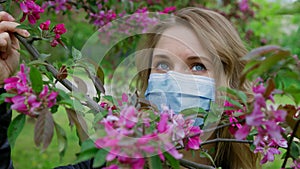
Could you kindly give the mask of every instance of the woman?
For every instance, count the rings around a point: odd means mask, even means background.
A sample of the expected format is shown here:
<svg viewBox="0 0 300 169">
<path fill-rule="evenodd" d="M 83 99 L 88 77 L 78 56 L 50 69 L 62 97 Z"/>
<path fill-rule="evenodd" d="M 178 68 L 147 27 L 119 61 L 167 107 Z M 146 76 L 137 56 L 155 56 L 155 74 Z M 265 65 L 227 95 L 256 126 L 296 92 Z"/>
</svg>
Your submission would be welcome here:
<svg viewBox="0 0 300 169">
<path fill-rule="evenodd" d="M 195 102 L 194 97 L 203 98 L 214 100 L 214 98 L 209 91 L 214 91 L 211 86 L 207 87 L 207 80 L 204 81 L 206 85 L 196 83 L 201 75 L 202 83 L 203 83 L 203 77 L 209 77 L 215 80 L 216 86 L 224 86 L 245 91 L 251 91 L 249 84 L 244 84 L 239 87 L 239 82 L 240 75 L 246 63 L 240 60 L 247 52 L 245 47 L 239 36 L 229 21 L 219 14 L 215 12 L 198 8 L 186 8 L 177 12 L 173 18 L 155 26 L 143 41 L 147 42 L 141 46 L 141 50 L 136 58 L 139 73 L 137 83 L 138 88 L 141 96 L 145 95 L 148 100 L 153 103 L 159 108 L 161 103 L 168 105 L 179 112 L 183 109 L 193 107 L 186 102 Z M 202 148 L 209 150 L 214 147 L 216 151 L 213 154 L 215 163 L 218 167 L 234 169 L 247 168 L 260 168 L 257 164 L 257 155 L 250 151 L 249 145 L 237 143 L 224 143 L 220 142 L 216 144 L 211 144 Z M 217 137 L 227 138 L 232 137 L 227 128 L 214 132 L 209 139 Z M 189 152 L 184 152 L 184 157 L 199 163 L 209 164 L 209 160 L 203 160 L 196 155 L 193 157 Z M 198 86 L 199 92 L 203 87 L 207 90 L 198 94 L 186 92 L 183 88 L 195 88 L 192 86 Z M 178 109 L 178 100 L 173 107 L 174 90 L 176 95 L 181 97 L 181 107 Z M 177 77 L 178 74 L 187 79 L 194 79 L 194 81 L 181 82 Z M 221 105 L 223 102 L 217 97 L 223 94 L 217 91 L 216 96 L 216 102 Z M 178 83 L 174 86 L 169 86 L 168 82 L 169 78 Z M 207 109 L 209 106 L 199 104 L 193 106 Z M 162 86 L 168 86 L 158 91 L 156 90 Z M 159 78 L 163 79 L 163 83 L 160 82 Z M 251 94 L 249 94 L 249 102 L 251 99 Z M 167 75 L 156 75 L 165 73 Z M 187 87 L 190 83 L 194 84 Z M 180 72 L 175 74 L 172 72 Z"/>
<path fill-rule="evenodd" d="M 146 95 L 147 100 L 154 101 L 153 86 L 157 85 L 153 79 L 161 74 L 170 75 L 171 78 L 177 76 L 187 77 L 187 79 L 194 78 L 208 83 L 212 82 L 219 86 L 224 86 L 249 91 L 249 85 L 239 86 L 239 79 L 240 73 L 246 64 L 239 59 L 245 55 L 247 51 L 235 30 L 227 20 L 222 16 L 214 12 L 197 8 L 186 8 L 176 12 L 176 18 L 165 23 L 157 25 L 153 28 L 154 33 L 150 33 L 146 42 L 142 48 L 143 49 L 137 57 L 137 63 L 139 74 L 137 86 L 141 95 Z M 1 68 L 1 75 L 8 74 L 0 77 L 1 84 L 3 84 L 3 80 L 13 73 L 16 67 L 15 65 L 18 61 L 19 55 L 17 51 L 19 47 L 15 37 L 6 32 L 16 32 L 26 37 L 30 34 L 24 30 L 16 29 L 17 23 L 6 13 L 2 12 L 0 15 L 0 30 Z M 217 166 L 224 168 L 237 169 L 244 168 L 257 168 L 256 163 L 256 157 L 250 150 L 248 145 L 236 143 L 219 143 L 206 146 L 205 149 L 209 149 L 215 147 L 216 151 L 213 155 Z M 4 159 L 0 167 L 12 168 L 10 157 L 10 150 L 6 138 L 6 134 L 1 136 L 0 149 L 0 159 Z M 5 113 L 5 108 L 2 104 L 0 120 L 1 128 L 1 133 L 6 133 L 10 118 L 11 113 Z M 217 96 L 221 94 L 217 92 L 215 100 L 214 86 L 210 85 L 207 88 L 209 92 L 205 95 L 206 101 L 215 101 L 220 104 L 221 102 Z M 167 100 L 168 105 L 174 105 L 175 112 L 179 112 L 191 105 L 184 104 L 188 102 L 181 102 L 179 108 L 171 100 Z M 185 158 L 201 163 L 210 164 L 209 161 L 201 159 L 197 156 L 193 158 L 188 152 L 183 152 Z M 87 161 L 73 166 L 59 167 L 62 168 L 91 168 L 91 161 Z M 232 137 L 225 128 L 223 131 L 217 131 L 209 138 L 215 138 L 217 134 L 221 137 Z M 201 118 L 198 118 L 197 126 L 202 124 Z M 14 62 L 8 62 L 11 58 Z M 206 109 L 209 110 L 209 106 L 206 105 Z M 199 108 L 203 106 L 193 105 Z M 186 99 L 190 100 L 189 94 Z M 158 108 L 161 106 L 156 103 Z M 186 94 L 183 88 L 184 93 L 179 94 Z M 203 87 L 203 84 L 198 87 Z"/>
</svg>

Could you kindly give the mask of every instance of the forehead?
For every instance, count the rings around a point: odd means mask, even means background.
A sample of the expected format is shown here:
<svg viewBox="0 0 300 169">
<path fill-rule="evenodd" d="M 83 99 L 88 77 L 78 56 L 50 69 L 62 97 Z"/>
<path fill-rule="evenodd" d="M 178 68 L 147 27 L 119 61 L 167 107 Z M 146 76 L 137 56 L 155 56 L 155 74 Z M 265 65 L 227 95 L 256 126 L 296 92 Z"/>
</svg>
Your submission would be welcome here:
<svg viewBox="0 0 300 169">
<path fill-rule="evenodd" d="M 174 26 L 170 28 L 169 28 L 165 31 L 163 33 L 161 37 L 155 47 L 154 53 L 160 51 L 165 51 L 178 56 L 199 56 L 208 57 L 208 51 L 203 48 L 203 46 L 200 41 L 196 34 L 191 30 L 184 26 Z"/>
</svg>

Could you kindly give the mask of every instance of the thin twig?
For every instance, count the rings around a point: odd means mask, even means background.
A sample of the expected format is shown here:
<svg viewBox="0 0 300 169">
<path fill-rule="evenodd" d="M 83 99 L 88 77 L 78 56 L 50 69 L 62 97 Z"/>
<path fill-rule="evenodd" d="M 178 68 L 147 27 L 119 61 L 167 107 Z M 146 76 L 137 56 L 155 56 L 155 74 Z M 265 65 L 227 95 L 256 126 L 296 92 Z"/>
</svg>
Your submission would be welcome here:
<svg viewBox="0 0 300 169">
<path fill-rule="evenodd" d="M 200 143 L 200 147 L 201 146 L 208 144 L 220 142 L 229 142 L 242 143 L 246 143 L 251 144 L 254 142 L 251 140 L 241 140 L 237 139 L 223 138 L 215 138 L 217 139 L 208 140 Z M 182 149 L 185 147 L 179 146 L 175 148 L 178 150 Z"/>
<path fill-rule="evenodd" d="M 77 87 L 72 84 L 69 80 L 65 79 L 60 80 L 58 79 L 57 78 L 58 71 L 50 64 L 47 64 L 46 67 L 47 70 L 52 73 L 55 78 L 64 86 L 70 91 L 74 91 L 75 92 L 79 91 Z M 24 46 L 33 57 L 35 60 L 39 59 L 40 55 L 40 54 L 37 50 L 37 49 L 27 42 L 27 40 L 18 34 L 16 32 L 15 35 L 17 38 Z M 98 112 L 101 111 L 103 111 L 103 108 L 97 103 L 89 97 L 87 96 L 85 96 L 86 102 L 88 107 Z"/>
<path fill-rule="evenodd" d="M 211 128 L 202 130 L 202 132 L 205 132 L 203 133 L 208 132 L 209 132 L 220 129 L 226 127 L 227 127 L 233 124 L 240 123 L 244 122 L 245 120 L 246 119 L 241 119 L 243 120 L 239 120 L 238 122 L 233 122 L 221 125 L 214 128 Z"/>
<path fill-rule="evenodd" d="M 209 144 L 217 142 L 229 142 L 242 143 L 246 143 L 250 144 L 254 142 L 251 140 L 241 140 L 237 139 L 223 138 L 217 138 L 215 139 L 214 139 L 202 142 L 200 145 L 203 146 L 201 145 Z"/>
<path fill-rule="evenodd" d="M 288 143 L 288 146 L 285 158 L 281 168 L 285 168 L 287 161 L 290 156 L 291 144 L 292 146 L 293 138 L 295 137 L 296 133 L 299 128 L 300 122 L 300 121 L 299 119 L 293 129 L 293 131 Z"/>
<path fill-rule="evenodd" d="M 183 159 L 179 159 L 180 164 L 185 167 L 199 169 L 214 169 L 214 167 L 202 164 L 197 163 Z"/>
</svg>

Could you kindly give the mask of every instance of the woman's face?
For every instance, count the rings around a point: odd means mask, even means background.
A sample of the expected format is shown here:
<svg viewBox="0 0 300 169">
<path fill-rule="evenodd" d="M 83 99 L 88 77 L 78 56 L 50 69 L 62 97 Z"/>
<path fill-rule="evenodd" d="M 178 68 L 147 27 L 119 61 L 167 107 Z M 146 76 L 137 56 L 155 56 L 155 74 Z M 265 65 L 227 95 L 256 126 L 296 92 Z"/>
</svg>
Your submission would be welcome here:
<svg viewBox="0 0 300 169">
<path fill-rule="evenodd" d="M 200 42 L 197 37 L 195 33 L 189 29 L 183 26 L 175 26 L 166 30 L 162 35 L 155 48 L 153 52 L 152 59 L 152 66 L 151 73 L 164 73 L 168 71 L 175 71 L 180 73 L 189 74 L 200 75 L 202 76 L 213 77 L 213 71 L 212 62 L 207 50 L 203 48 L 201 44 L 206 42 Z"/>
</svg>

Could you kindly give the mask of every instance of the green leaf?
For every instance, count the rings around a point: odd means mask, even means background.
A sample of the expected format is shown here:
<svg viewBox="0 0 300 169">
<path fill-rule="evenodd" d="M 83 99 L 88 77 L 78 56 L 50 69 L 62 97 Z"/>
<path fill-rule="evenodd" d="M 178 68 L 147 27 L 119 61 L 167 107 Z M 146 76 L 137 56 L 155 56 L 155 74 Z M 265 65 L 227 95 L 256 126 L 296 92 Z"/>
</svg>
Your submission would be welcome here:
<svg viewBox="0 0 300 169">
<path fill-rule="evenodd" d="M 78 60 L 82 58 L 82 56 L 81 52 L 74 47 L 72 47 L 72 56 L 74 60 Z"/>
<path fill-rule="evenodd" d="M 195 108 L 189 108 L 182 111 L 179 113 L 183 115 L 185 119 L 189 118 L 193 118 L 197 117 L 198 114 L 200 114 L 204 116 L 209 112 L 205 111 L 203 108 L 197 107 L 193 107 Z"/>
<path fill-rule="evenodd" d="M 52 114 L 56 113 L 58 111 L 59 105 L 54 105 L 54 106 L 50 108 Z"/>
<path fill-rule="evenodd" d="M 221 98 L 228 101 L 229 102 L 238 108 L 243 109 L 243 107 L 241 103 L 229 97 L 225 96 L 220 96 L 220 98 Z"/>
<path fill-rule="evenodd" d="M 204 126 L 209 126 L 211 124 L 215 124 L 220 121 L 222 112 L 224 111 L 222 109 L 221 111 L 217 104 L 213 103 L 212 102 L 210 111 L 204 119 Z"/>
<path fill-rule="evenodd" d="M 94 149 L 95 147 L 94 141 L 92 139 L 88 139 L 83 142 L 82 143 L 81 148 L 81 152 L 82 152 L 86 151 L 90 149 Z"/>
<path fill-rule="evenodd" d="M 226 92 L 234 96 L 235 96 L 243 102 L 245 106 L 247 103 L 247 96 L 244 92 L 237 90 L 225 87 L 220 87 L 219 90 L 222 91 Z"/>
<path fill-rule="evenodd" d="M 160 159 L 158 155 L 150 157 L 150 161 L 149 166 L 150 164 L 150 169 L 162 169 L 163 167 Z"/>
<path fill-rule="evenodd" d="M 20 29 L 31 30 L 33 28 L 27 25 L 21 24 L 16 27 L 16 28 Z"/>
<path fill-rule="evenodd" d="M 32 66 L 30 68 L 30 74 L 29 72 L 30 79 L 32 86 L 33 90 L 37 93 L 40 93 L 42 91 L 43 87 L 43 83 L 42 76 L 39 70 L 36 68 Z"/>
<path fill-rule="evenodd" d="M 109 95 L 105 95 L 104 97 L 103 95 L 103 99 L 104 99 L 110 102 L 111 103 L 116 103 L 118 102 L 114 99 L 115 98 Z"/>
<path fill-rule="evenodd" d="M 299 142 L 295 142 L 293 141 L 290 148 L 290 154 L 292 157 L 296 159 L 299 158 L 300 154 L 300 146 Z"/>
<path fill-rule="evenodd" d="M 104 111 L 102 111 L 96 114 L 94 118 L 94 124 L 96 124 L 104 118 L 108 113 L 108 111 L 106 110 Z"/>
<path fill-rule="evenodd" d="M 9 97 L 13 97 L 17 94 L 7 93 L 2 93 L 0 96 L 0 104 L 4 103 L 5 98 Z"/>
<path fill-rule="evenodd" d="M 12 0 L 7 0 L 6 2 L 6 6 L 5 11 L 9 13 L 10 13 L 10 8 Z"/>
<path fill-rule="evenodd" d="M 73 107 L 73 100 L 71 99 L 65 99 L 67 100 L 63 100 L 59 101 L 59 104 L 62 104 L 67 105 L 71 107 Z"/>
<path fill-rule="evenodd" d="M 50 54 L 41 53 L 39 57 L 40 59 L 44 60 L 52 55 Z"/>
<path fill-rule="evenodd" d="M 293 84 L 289 86 L 286 88 L 285 87 L 285 92 L 291 94 L 294 99 L 295 103 L 298 104 L 300 103 L 300 94 L 299 96 L 300 90 L 300 85 L 296 83 L 297 84 Z"/>
<path fill-rule="evenodd" d="M 59 124 L 55 123 L 54 123 L 57 136 L 58 144 L 59 153 L 60 157 L 60 159 L 61 161 L 64 156 L 66 151 L 66 150 L 68 146 L 67 138 L 66 133 L 64 130 Z"/>
<path fill-rule="evenodd" d="M 100 149 L 100 151 L 99 149 L 95 155 L 93 163 L 93 168 L 96 168 L 102 166 L 104 164 L 105 164 L 107 153 L 108 155 L 108 151 L 104 149 Z"/>
<path fill-rule="evenodd" d="M 26 117 L 25 114 L 20 114 L 16 117 L 15 117 L 9 126 L 8 131 L 8 139 L 11 146 L 13 148 L 15 144 L 16 140 L 18 136 L 22 130 L 24 126 Z"/>
<path fill-rule="evenodd" d="M 98 151 L 98 149 L 96 148 L 92 148 L 94 149 L 89 149 L 85 151 L 79 153 L 79 154 L 75 163 L 78 163 L 84 161 L 89 160 L 95 156 Z"/>
<path fill-rule="evenodd" d="M 26 64 L 29 66 L 36 65 L 46 65 L 44 66 L 49 65 L 47 63 L 41 60 L 35 60 L 33 61 L 32 61 Z"/>
<path fill-rule="evenodd" d="M 200 157 L 204 158 L 208 158 L 214 166 L 216 166 L 213 159 L 209 153 L 202 151 L 200 153 Z"/>
<path fill-rule="evenodd" d="M 164 155 L 165 156 L 167 160 L 170 164 L 172 168 L 173 169 L 179 169 L 180 167 L 180 165 L 179 160 L 175 159 L 173 156 L 168 153 L 165 152 Z"/>
<path fill-rule="evenodd" d="M 70 97 L 64 90 L 58 89 L 57 89 L 59 93 L 58 94 L 60 98 L 61 96 L 61 100 L 65 100 L 70 99 Z"/>
</svg>

